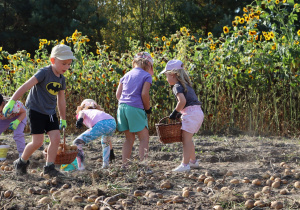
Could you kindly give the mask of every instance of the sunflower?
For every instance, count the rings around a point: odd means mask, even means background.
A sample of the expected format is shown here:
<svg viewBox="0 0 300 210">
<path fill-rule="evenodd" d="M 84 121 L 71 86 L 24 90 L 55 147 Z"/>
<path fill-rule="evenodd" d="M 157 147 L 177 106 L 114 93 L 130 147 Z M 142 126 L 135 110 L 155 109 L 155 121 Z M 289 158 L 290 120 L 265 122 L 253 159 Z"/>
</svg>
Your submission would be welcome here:
<svg viewBox="0 0 300 210">
<path fill-rule="evenodd" d="M 249 22 L 247 21 L 249 21 L 249 17 L 245 17 L 245 21 Z"/>
<path fill-rule="evenodd" d="M 269 34 L 270 38 L 273 39 L 274 38 L 274 34 L 272 30 Z"/>
<path fill-rule="evenodd" d="M 27 57 L 29 57 L 30 59 L 31 54 L 29 53 L 27 53 Z M 0 51 L 1 51 L 1 50 L 0 49 Z"/>
<path fill-rule="evenodd" d="M 241 17 L 237 16 L 236 15 L 235 20 L 239 22 L 240 18 Z"/>
<path fill-rule="evenodd" d="M 186 27 L 181 27 L 183 28 L 180 28 L 181 33 L 182 32 L 186 32 L 187 31 Z"/>
<path fill-rule="evenodd" d="M 150 44 L 146 44 L 146 46 L 149 50 L 151 48 Z"/>
<path fill-rule="evenodd" d="M 96 51 L 97 54 L 100 54 L 100 50 L 98 48 Z"/>
<path fill-rule="evenodd" d="M 213 36 L 211 32 L 208 32 L 208 36 Z"/>
<path fill-rule="evenodd" d="M 238 22 L 236 21 L 232 21 L 232 24 L 235 28 L 238 24 Z"/>
<path fill-rule="evenodd" d="M 256 31 L 249 31 L 249 35 L 254 36 L 252 35 L 256 35 Z"/>
<path fill-rule="evenodd" d="M 249 78 L 253 79 L 253 76 L 251 75 L 249 75 Z"/>
<path fill-rule="evenodd" d="M 278 4 L 279 4 L 279 0 L 276 0 L 275 3 Z"/>
<path fill-rule="evenodd" d="M 272 2 L 270 1 L 272 0 L 268 0 L 268 3 Z"/>
<path fill-rule="evenodd" d="M 226 25 L 225 27 L 224 25 L 223 30 L 225 34 L 229 33 L 229 29 Z"/>
<path fill-rule="evenodd" d="M 259 38 L 259 37 L 258 34 L 255 38 L 256 42 Z"/>
<path fill-rule="evenodd" d="M 272 50 L 276 50 L 276 44 L 275 42 L 272 46 Z"/>
<path fill-rule="evenodd" d="M 257 14 L 260 15 L 261 13 L 261 11 L 259 10 L 257 10 Z"/>
<path fill-rule="evenodd" d="M 4 65 L 4 67 L 3 68 L 7 70 L 11 68 L 8 67 L 8 65 Z"/>
<path fill-rule="evenodd" d="M 170 44 L 170 41 L 167 41 L 166 44 L 168 46 L 170 46 L 171 42 Z M 150 48 L 149 47 L 149 49 L 150 49 Z"/>
<path fill-rule="evenodd" d="M 300 30 L 297 31 L 298 36 L 300 36 Z"/>
<path fill-rule="evenodd" d="M 198 42 L 201 43 L 202 42 L 202 38 L 199 38 Z M 298 33 L 300 31 L 299 29 Z"/>
<path fill-rule="evenodd" d="M 246 14 L 248 12 L 247 8 L 244 7 L 243 10 Z"/>
<path fill-rule="evenodd" d="M 166 37 L 164 35 L 162 38 L 162 41 L 166 41 Z"/>
<path fill-rule="evenodd" d="M 249 13 L 249 18 L 252 19 L 254 18 L 254 14 L 252 12 L 250 15 Z"/>
</svg>

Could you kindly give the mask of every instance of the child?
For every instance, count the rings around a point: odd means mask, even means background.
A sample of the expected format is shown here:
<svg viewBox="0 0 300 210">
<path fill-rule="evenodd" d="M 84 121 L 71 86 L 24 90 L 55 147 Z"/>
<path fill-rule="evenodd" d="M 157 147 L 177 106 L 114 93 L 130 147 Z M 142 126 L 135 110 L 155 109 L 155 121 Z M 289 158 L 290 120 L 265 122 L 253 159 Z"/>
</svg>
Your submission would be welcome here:
<svg viewBox="0 0 300 210">
<path fill-rule="evenodd" d="M 192 168 L 199 168 L 199 163 L 195 156 L 195 149 L 194 144 L 192 140 L 194 133 L 197 133 L 201 126 L 204 118 L 204 115 L 201 109 L 201 102 L 199 102 L 197 96 L 192 88 L 192 84 L 188 75 L 184 69 L 183 64 L 180 60 L 170 60 L 167 64 L 164 70 L 160 74 L 164 73 L 166 75 L 168 83 L 172 86 L 172 90 L 174 95 L 176 96 L 177 104 L 174 110 L 168 118 L 173 119 L 180 118 L 181 113 L 182 125 L 182 131 L 183 153 L 183 158 L 182 163 L 172 171 L 176 172 L 183 172 L 188 171 Z"/>
<path fill-rule="evenodd" d="M 116 122 L 114 118 L 110 115 L 104 112 L 102 108 L 95 101 L 91 99 L 85 99 L 77 108 L 76 112 L 76 116 L 77 120 L 76 125 L 77 128 L 81 128 L 83 124 L 90 128 L 76 138 L 73 143 L 77 146 L 78 150 L 77 161 L 79 170 L 84 170 L 84 153 L 82 147 L 86 144 L 100 137 L 101 137 L 101 141 L 103 157 L 103 163 L 102 168 L 109 168 L 109 158 L 113 158 L 111 157 L 114 156 L 111 143 L 111 138 L 114 133 L 116 129 Z"/>
<path fill-rule="evenodd" d="M 69 69 L 73 59 L 75 59 L 71 50 L 71 48 L 63 44 L 53 47 L 50 57 L 51 65 L 40 69 L 38 72 L 22 85 L 14 94 L 9 102 L 4 106 L 3 113 L 5 117 L 12 112 L 16 100 L 17 100 L 30 89 L 26 102 L 27 112 L 27 117 L 28 117 L 33 141 L 27 144 L 21 157 L 14 161 L 14 166 L 18 175 L 22 175 L 27 173 L 27 168 L 29 164 L 29 159 L 32 154 L 43 145 L 45 131 L 49 135 L 50 141 L 46 163 L 43 170 L 43 173 L 52 176 L 62 175 L 55 167 L 54 163 L 60 141 L 60 133 L 59 129 L 63 127 L 67 128 L 66 117 L 66 104 L 64 91 L 66 87 L 65 78 L 63 74 Z M 56 115 L 56 107 L 57 105 L 60 117 L 60 124 Z"/>
<path fill-rule="evenodd" d="M 125 141 L 123 145 L 122 152 L 122 157 L 123 167 L 126 167 L 128 161 L 131 155 L 132 149 L 135 139 L 135 134 L 136 132 L 140 141 L 139 150 L 139 156 L 141 161 L 147 158 L 148 152 L 149 142 L 149 138 L 148 123 L 147 114 L 150 114 L 151 112 L 149 91 L 152 83 L 153 67 L 153 60 L 150 54 L 146 52 L 139 52 L 134 58 L 132 63 L 133 69 L 125 74 L 120 80 L 119 85 L 117 89 L 116 96 L 119 102 L 117 114 L 118 128 L 119 131 L 125 131 Z"/>
<path fill-rule="evenodd" d="M 19 153 L 19 157 L 21 157 L 25 147 L 24 129 L 25 127 L 27 122 L 26 113 L 26 109 L 22 102 L 18 101 L 17 100 L 12 110 L 12 113 L 6 117 L 2 114 L 3 107 L 5 106 L 6 102 L 6 101 L 0 93 L 0 135 L 8 128 L 12 130 L 14 130 L 14 135 L 13 137 L 16 143 L 18 152 Z"/>
</svg>

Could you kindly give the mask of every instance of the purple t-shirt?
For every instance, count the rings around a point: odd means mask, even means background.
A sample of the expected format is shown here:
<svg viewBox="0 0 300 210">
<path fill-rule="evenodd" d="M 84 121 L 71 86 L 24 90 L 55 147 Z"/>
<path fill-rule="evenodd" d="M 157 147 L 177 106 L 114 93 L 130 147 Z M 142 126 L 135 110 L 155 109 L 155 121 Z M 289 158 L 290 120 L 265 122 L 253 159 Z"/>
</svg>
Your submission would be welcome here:
<svg viewBox="0 0 300 210">
<path fill-rule="evenodd" d="M 138 108 L 144 109 L 144 105 L 143 104 L 141 95 L 144 83 L 148 81 L 151 85 L 152 83 L 152 78 L 150 74 L 144 70 L 140 68 L 133 68 L 132 70 L 128 72 L 120 79 L 120 83 L 124 84 L 123 85 L 122 93 L 118 104 L 125 103 L 130 106 Z"/>
</svg>

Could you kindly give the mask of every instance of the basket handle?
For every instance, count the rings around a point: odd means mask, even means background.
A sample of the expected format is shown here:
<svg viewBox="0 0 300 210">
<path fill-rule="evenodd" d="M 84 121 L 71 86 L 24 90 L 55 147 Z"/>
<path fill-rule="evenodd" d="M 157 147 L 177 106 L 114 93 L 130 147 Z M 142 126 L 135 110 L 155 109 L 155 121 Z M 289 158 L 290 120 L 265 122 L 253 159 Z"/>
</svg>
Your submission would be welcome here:
<svg viewBox="0 0 300 210">
<path fill-rule="evenodd" d="M 66 146 L 65 141 L 66 141 L 65 138 L 65 127 L 63 127 L 63 140 L 64 138 L 63 147 L 63 151 L 65 151 L 65 144 Z"/>
<path fill-rule="evenodd" d="M 159 125 L 163 120 L 168 119 L 168 122 L 172 121 L 176 121 L 171 119 L 170 120 L 169 116 L 163 118 L 159 121 Z M 181 120 L 177 118 L 175 119 L 179 122 L 181 122 Z"/>
</svg>

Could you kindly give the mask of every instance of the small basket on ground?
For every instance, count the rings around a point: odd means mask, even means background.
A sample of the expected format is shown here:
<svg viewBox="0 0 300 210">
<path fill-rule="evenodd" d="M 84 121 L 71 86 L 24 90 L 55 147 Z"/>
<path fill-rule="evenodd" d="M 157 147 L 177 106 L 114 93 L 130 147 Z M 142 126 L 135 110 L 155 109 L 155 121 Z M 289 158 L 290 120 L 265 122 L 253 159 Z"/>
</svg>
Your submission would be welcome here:
<svg viewBox="0 0 300 210">
<path fill-rule="evenodd" d="M 7 154 L 8 151 L 10 146 L 8 145 L 0 145 L 0 161 L 6 160 Z"/>
<path fill-rule="evenodd" d="M 65 143 L 65 130 L 63 127 L 63 134 L 64 142 L 59 144 L 59 148 L 57 154 L 54 164 L 60 164 L 58 165 L 65 164 L 70 164 L 74 161 L 76 157 L 78 152 L 77 147 L 78 146 L 72 145 L 74 146 L 70 146 Z M 47 149 L 46 147 L 44 151 L 43 152 L 46 160 L 47 158 Z"/>
<path fill-rule="evenodd" d="M 155 124 L 157 133 L 160 141 L 164 144 L 179 142 L 182 142 L 182 132 L 181 128 L 182 124 L 180 120 L 179 119 L 175 120 L 170 120 L 169 117 L 164 117 L 158 122 L 160 123 Z M 168 123 L 162 123 L 165 119 L 167 122 Z"/>
</svg>

